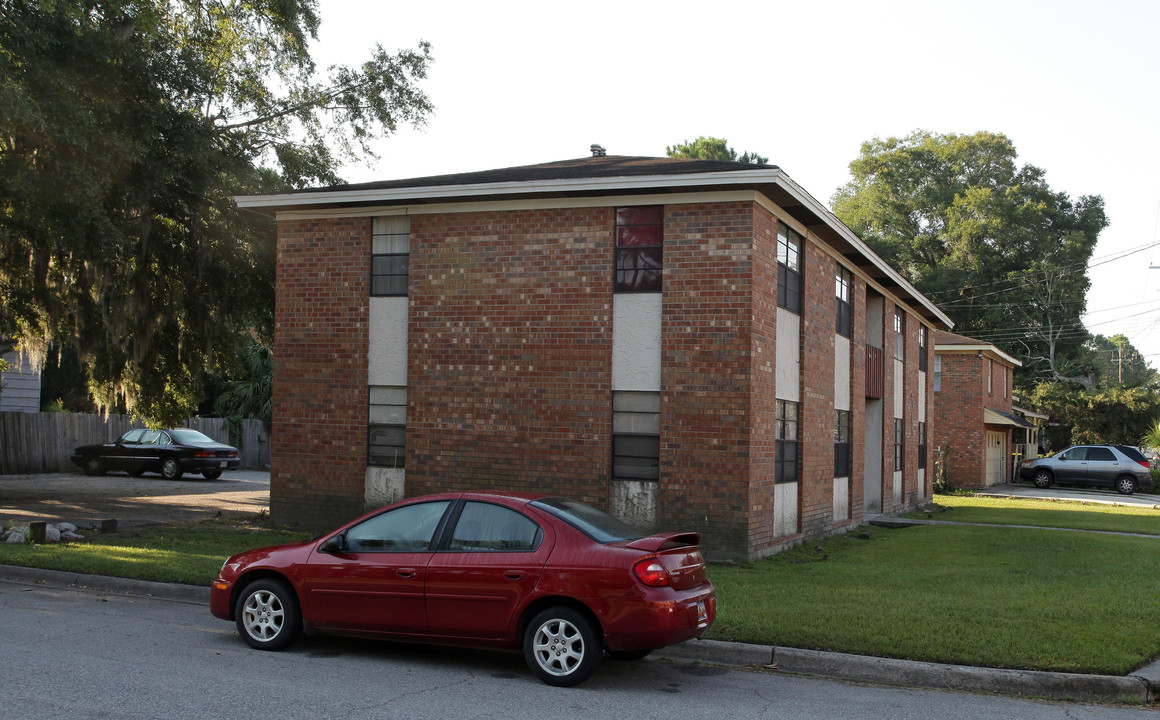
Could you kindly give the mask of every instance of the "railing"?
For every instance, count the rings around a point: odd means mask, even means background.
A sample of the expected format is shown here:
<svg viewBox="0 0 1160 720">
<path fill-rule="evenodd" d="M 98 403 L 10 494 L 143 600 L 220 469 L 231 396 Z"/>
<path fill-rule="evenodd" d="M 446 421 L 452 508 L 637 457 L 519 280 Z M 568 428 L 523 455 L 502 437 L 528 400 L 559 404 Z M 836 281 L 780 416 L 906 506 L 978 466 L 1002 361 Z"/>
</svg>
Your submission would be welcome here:
<svg viewBox="0 0 1160 720">
<path fill-rule="evenodd" d="M 884 390 L 884 350 L 868 345 L 865 348 L 865 398 L 882 399 Z"/>
</svg>

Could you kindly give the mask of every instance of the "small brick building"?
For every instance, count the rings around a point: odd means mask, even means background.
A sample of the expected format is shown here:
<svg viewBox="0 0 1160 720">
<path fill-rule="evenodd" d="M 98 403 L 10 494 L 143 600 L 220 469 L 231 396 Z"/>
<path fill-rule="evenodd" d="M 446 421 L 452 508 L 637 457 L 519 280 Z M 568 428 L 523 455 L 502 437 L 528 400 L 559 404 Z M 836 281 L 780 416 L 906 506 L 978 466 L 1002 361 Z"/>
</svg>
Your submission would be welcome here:
<svg viewBox="0 0 1160 720">
<path fill-rule="evenodd" d="M 1019 361 L 990 344 L 950 332 L 935 331 L 934 443 L 942 454 L 949 483 L 955 487 L 980 488 L 1013 481 L 1013 452 L 1023 453 L 1023 434 L 1037 429 L 1013 411 L 1013 369 L 1021 365 Z"/>
<path fill-rule="evenodd" d="M 603 155 L 525 167 L 238 198 L 239 205 L 276 217 L 278 224 L 276 338 L 270 511 L 277 520 L 324 528 L 401 497 L 465 487 L 550 491 L 592 503 L 642 527 L 699 530 L 711 558 L 755 559 L 797 542 L 859 525 L 870 515 L 894 512 L 930 499 L 932 483 L 925 466 L 932 374 L 927 372 L 930 331 L 951 326 L 945 316 L 777 166 Z"/>
</svg>

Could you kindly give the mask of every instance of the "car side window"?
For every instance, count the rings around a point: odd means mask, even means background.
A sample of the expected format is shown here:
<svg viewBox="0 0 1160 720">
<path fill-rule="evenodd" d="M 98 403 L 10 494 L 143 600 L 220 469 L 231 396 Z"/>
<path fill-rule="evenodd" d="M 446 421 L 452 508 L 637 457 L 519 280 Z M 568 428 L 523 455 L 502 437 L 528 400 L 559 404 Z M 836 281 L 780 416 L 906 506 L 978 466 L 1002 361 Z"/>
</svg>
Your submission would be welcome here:
<svg viewBox="0 0 1160 720">
<path fill-rule="evenodd" d="M 137 430 L 132 430 L 126 433 L 120 438 L 120 442 L 125 443 L 139 443 L 142 435 L 145 431 L 142 429 L 135 429 Z"/>
<path fill-rule="evenodd" d="M 437 501 L 404 506 L 373 517 L 348 530 L 346 534 L 346 548 L 348 552 L 421 552 L 429 550 L 435 532 L 451 501 Z"/>
<path fill-rule="evenodd" d="M 509 508 L 482 502 L 467 502 L 455 527 L 448 549 L 454 552 L 532 552 L 539 546 L 543 536 L 542 529 L 529 518 Z"/>
<path fill-rule="evenodd" d="M 1093 447 L 1088 449 L 1088 455 L 1087 459 L 1091 461 L 1114 461 L 1116 458 L 1110 449 L 1101 447 Z"/>
<path fill-rule="evenodd" d="M 1060 456 L 1061 460 L 1075 461 L 1086 460 L 1086 448 L 1080 447 L 1075 447 Z"/>
<path fill-rule="evenodd" d="M 172 444 L 170 436 L 165 432 L 159 432 L 157 436 L 153 441 L 153 444 L 160 445 L 168 445 Z"/>
<path fill-rule="evenodd" d="M 159 431 L 154 430 L 152 431 L 146 431 L 138 442 L 141 444 L 153 444 L 157 442 L 157 439 L 160 434 Z"/>
</svg>

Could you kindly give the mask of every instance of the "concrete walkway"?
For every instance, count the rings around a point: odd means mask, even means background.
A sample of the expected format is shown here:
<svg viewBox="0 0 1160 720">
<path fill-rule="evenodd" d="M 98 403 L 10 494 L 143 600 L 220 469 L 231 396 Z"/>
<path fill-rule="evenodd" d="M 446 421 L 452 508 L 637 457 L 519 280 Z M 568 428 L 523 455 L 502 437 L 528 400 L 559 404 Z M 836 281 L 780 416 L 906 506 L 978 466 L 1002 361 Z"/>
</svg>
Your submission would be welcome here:
<svg viewBox="0 0 1160 720">
<path fill-rule="evenodd" d="M 655 652 L 654 656 L 681 662 L 693 662 L 781 672 L 879 684 L 991 693 L 1024 697 L 1107 704 L 1112 703 L 1150 704 L 1160 697 L 1160 660 L 1125 677 L 969 667 L 781 647 L 706 640 L 693 640 Z M 209 587 L 152 582 L 0 565 L 0 581 L 96 592 L 141 596 L 205 606 L 209 603 Z"/>
</svg>

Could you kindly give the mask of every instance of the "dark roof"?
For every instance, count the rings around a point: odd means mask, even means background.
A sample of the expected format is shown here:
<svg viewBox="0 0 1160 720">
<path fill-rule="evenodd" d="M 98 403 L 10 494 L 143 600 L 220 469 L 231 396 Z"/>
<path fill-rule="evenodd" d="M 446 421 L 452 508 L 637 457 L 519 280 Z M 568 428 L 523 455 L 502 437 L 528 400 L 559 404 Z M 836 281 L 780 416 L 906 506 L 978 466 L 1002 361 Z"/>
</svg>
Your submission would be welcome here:
<svg viewBox="0 0 1160 720">
<path fill-rule="evenodd" d="M 738 163 L 692 159 L 614 156 L 591 156 L 547 163 L 473 172 L 332 186 L 307 189 L 299 192 L 344 191 L 467 185 L 510 182 L 530 182 L 552 180 L 576 180 L 623 177 L 657 176 L 762 169 L 778 169 L 776 165 Z"/>
<path fill-rule="evenodd" d="M 951 332 L 946 331 L 936 330 L 934 334 L 934 340 L 936 345 L 969 345 L 973 346 L 982 345 L 992 345 L 992 343 Z"/>
</svg>

